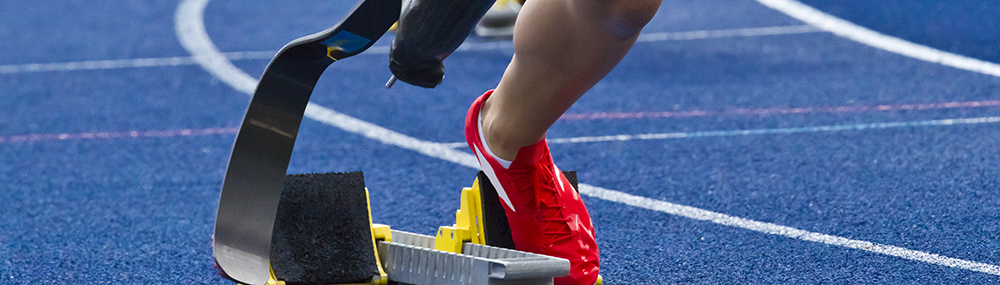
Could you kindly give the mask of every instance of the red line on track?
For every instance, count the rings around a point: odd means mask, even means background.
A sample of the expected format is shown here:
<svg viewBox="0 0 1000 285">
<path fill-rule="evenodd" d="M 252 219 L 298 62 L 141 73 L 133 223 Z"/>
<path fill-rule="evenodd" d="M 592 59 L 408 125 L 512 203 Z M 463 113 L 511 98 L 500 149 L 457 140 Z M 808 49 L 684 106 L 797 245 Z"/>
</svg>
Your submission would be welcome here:
<svg viewBox="0 0 1000 285">
<path fill-rule="evenodd" d="M 5 136 L 0 136 L 0 143 L 6 143 L 31 142 L 55 140 L 77 140 L 100 139 L 142 138 L 161 137 L 175 137 L 198 136 L 225 134 L 237 134 L 240 128 L 232 127 L 226 128 L 186 129 L 153 130 L 147 131 L 104 132 L 72 133 L 46 134 L 36 134 Z"/>
<path fill-rule="evenodd" d="M 605 112 L 564 114 L 560 119 L 570 121 L 599 120 L 628 119 L 659 118 L 676 118 L 722 116 L 762 116 L 798 114 L 835 113 L 856 113 L 872 111 L 886 112 L 891 111 L 916 110 L 932 110 L 966 108 L 995 107 L 1000 106 L 1000 100 L 988 100 L 986 101 L 950 102 L 942 103 L 908 104 L 877 105 L 873 106 L 856 105 L 852 106 L 824 107 L 776 108 L 742 108 L 719 111 L 695 110 L 687 111 L 635 112 Z"/>
</svg>

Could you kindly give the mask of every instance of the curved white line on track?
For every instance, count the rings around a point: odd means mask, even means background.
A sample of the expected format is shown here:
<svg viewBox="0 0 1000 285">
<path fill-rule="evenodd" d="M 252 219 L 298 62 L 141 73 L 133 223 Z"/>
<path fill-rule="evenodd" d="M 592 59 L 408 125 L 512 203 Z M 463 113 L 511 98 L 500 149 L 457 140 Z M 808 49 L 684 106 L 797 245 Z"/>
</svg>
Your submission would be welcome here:
<svg viewBox="0 0 1000 285">
<path fill-rule="evenodd" d="M 175 17 L 175 29 L 182 46 L 191 53 L 195 61 L 209 72 L 238 91 L 248 95 L 252 95 L 258 81 L 236 67 L 216 48 L 207 34 L 203 22 L 203 11 L 209 0 L 184 0 L 179 4 Z M 305 111 L 305 117 L 388 144 L 395 145 L 433 157 L 460 164 L 468 167 L 479 168 L 478 161 L 473 155 L 459 151 L 438 143 L 423 141 L 340 113 L 319 105 L 310 102 Z"/>
<path fill-rule="evenodd" d="M 247 94 L 253 94 L 257 81 L 235 66 L 215 47 L 204 26 L 203 12 L 209 1 L 205 0 L 190 1 L 184 0 L 178 5 L 175 15 L 175 31 L 182 46 L 191 53 L 194 61 L 211 73 L 238 91 Z"/>
<path fill-rule="evenodd" d="M 766 233 L 868 251 L 946 266 L 966 269 L 1000 276 L 1000 267 L 993 265 L 953 258 L 892 246 L 810 232 L 779 225 L 740 218 L 701 209 L 638 196 L 585 184 L 579 184 L 581 193 L 591 197 L 700 220 Z M 183 45 L 206 70 L 239 91 L 251 95 L 256 84 L 254 79 L 228 62 L 211 42 L 203 26 L 203 11 L 209 0 L 182 0 L 178 7 L 175 20 L 177 35 Z M 478 169 L 479 165 L 474 155 L 449 148 L 447 144 L 422 141 L 334 111 L 318 105 L 310 103 L 305 115 L 312 119 L 389 144 L 412 150 L 429 156 L 457 163 L 464 166 Z"/>
<path fill-rule="evenodd" d="M 921 60 L 984 74 L 1000 77 L 1000 65 L 935 49 L 879 33 L 825 13 L 795 0 L 755 0 L 763 5 L 781 12 L 799 20 L 842 37 L 884 50 Z"/>
</svg>

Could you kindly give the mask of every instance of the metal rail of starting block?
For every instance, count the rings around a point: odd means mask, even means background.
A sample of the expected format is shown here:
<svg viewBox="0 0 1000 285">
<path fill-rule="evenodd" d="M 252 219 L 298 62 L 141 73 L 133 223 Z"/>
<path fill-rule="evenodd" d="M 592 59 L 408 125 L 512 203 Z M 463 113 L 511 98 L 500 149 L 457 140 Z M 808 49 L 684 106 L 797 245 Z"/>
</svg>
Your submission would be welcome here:
<svg viewBox="0 0 1000 285">
<path fill-rule="evenodd" d="M 378 241 L 378 253 L 383 267 L 391 281 L 412 284 L 479 285 L 519 284 L 532 285 L 553 284 L 553 278 L 569 275 L 570 262 L 565 259 L 502 248 L 465 242 L 461 253 L 434 250 L 435 237 L 395 230 L 391 230 L 391 236 L 386 236 L 384 241 Z"/>
</svg>

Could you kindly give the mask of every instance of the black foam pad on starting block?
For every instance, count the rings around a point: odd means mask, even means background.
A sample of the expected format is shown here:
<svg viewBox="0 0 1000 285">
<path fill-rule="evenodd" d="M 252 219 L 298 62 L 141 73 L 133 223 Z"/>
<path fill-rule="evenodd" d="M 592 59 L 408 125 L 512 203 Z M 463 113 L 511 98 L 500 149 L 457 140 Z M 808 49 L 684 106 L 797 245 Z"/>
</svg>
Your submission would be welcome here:
<svg viewBox="0 0 1000 285">
<path fill-rule="evenodd" d="M 495 188 L 491 183 L 489 179 L 484 172 L 480 171 L 477 178 L 479 182 L 480 195 L 483 211 L 482 215 L 484 224 L 483 229 L 485 236 L 485 241 L 486 245 L 510 249 L 516 249 L 511 236 L 510 227 L 504 208 Z M 572 185 L 575 191 L 579 191 L 576 171 L 562 171 Z"/>
<path fill-rule="evenodd" d="M 368 201 L 362 172 L 338 173 L 292 175 L 286 176 L 271 241 L 271 265 L 276 278 L 289 284 L 327 284 L 368 282 L 379 273 L 372 240 Z"/>
</svg>

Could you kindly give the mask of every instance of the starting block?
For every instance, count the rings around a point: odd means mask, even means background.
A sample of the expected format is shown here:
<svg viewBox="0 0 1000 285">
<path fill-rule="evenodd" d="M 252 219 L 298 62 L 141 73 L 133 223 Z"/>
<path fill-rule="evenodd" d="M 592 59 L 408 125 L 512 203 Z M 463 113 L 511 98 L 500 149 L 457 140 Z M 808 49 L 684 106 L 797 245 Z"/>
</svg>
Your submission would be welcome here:
<svg viewBox="0 0 1000 285">
<path fill-rule="evenodd" d="M 485 244 L 487 240 L 510 243 L 509 228 L 494 190 L 481 172 L 471 187 L 461 190 L 461 205 L 453 225 L 440 227 L 435 237 L 391 229 L 388 225 L 372 223 L 369 197 L 360 172 L 319 174 L 289 175 L 285 180 L 271 244 L 271 263 L 267 285 L 304 284 L 341 284 L 346 285 L 402 283 L 407 284 L 478 285 L 518 284 L 533 285 L 553 284 L 553 278 L 569 274 L 570 262 L 564 259 Z M 483 209 L 500 209 L 500 212 L 490 212 Z"/>
</svg>

